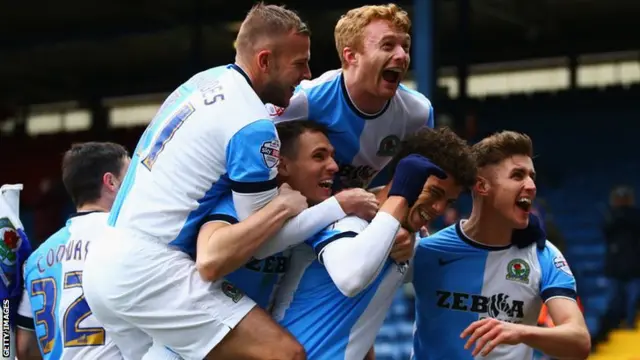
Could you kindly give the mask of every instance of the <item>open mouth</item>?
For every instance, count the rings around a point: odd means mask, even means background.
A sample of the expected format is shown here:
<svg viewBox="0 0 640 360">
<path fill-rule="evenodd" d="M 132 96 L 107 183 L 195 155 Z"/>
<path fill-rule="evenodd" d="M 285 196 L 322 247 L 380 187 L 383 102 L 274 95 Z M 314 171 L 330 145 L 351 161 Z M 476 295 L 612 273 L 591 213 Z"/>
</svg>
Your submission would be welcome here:
<svg viewBox="0 0 640 360">
<path fill-rule="evenodd" d="M 390 83 L 398 84 L 401 81 L 402 69 L 398 68 L 389 68 L 382 71 L 382 78 L 386 81 Z"/>
<path fill-rule="evenodd" d="M 422 220 L 426 223 L 430 222 L 432 218 L 432 216 L 424 210 L 423 209 L 419 209 L 418 213 Z"/>
<path fill-rule="evenodd" d="M 324 181 L 320 181 L 318 185 L 322 188 L 327 189 L 331 189 L 333 185 L 333 180 L 322 180 Z"/>
<path fill-rule="evenodd" d="M 529 212 L 532 206 L 532 201 L 530 198 L 526 197 L 521 197 L 516 200 L 516 206 L 526 212 Z"/>
</svg>

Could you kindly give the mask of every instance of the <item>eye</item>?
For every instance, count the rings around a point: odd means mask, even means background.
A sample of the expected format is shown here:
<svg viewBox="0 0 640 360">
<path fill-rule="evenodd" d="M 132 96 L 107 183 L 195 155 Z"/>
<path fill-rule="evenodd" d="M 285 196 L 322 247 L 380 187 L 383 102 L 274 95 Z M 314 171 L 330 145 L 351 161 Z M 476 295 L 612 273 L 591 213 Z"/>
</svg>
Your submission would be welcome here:
<svg viewBox="0 0 640 360">
<path fill-rule="evenodd" d="M 390 42 L 386 42 L 382 44 L 382 49 L 386 51 L 390 51 L 393 50 L 394 46 L 394 44 Z"/>
</svg>

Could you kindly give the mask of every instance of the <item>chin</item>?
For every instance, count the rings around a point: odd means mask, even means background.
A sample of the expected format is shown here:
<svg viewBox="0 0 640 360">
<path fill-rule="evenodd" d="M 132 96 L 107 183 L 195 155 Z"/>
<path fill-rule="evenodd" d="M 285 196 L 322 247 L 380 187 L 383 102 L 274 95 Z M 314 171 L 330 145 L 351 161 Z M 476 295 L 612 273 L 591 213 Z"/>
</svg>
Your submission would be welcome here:
<svg viewBox="0 0 640 360">
<path fill-rule="evenodd" d="M 514 222 L 513 220 L 513 225 L 514 229 L 524 229 L 528 226 L 529 222 L 529 219 L 527 218 L 523 220 L 517 219 Z"/>
</svg>

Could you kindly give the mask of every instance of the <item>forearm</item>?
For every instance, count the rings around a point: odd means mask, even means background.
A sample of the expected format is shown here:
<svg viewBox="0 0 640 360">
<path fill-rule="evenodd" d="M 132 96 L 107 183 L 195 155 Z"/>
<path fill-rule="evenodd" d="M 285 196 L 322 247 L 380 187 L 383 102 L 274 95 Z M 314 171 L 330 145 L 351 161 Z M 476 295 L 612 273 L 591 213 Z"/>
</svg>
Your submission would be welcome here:
<svg viewBox="0 0 640 360">
<path fill-rule="evenodd" d="M 347 216 L 334 196 L 319 204 L 306 209 L 296 216 L 290 219 L 269 241 L 262 243 L 254 255 L 257 259 L 262 259 L 301 243 L 334 222 Z"/>
<path fill-rule="evenodd" d="M 278 231 L 289 217 L 287 208 L 270 203 L 244 220 L 232 225 L 218 229 L 211 234 L 202 234 L 198 236 L 205 236 L 205 246 L 199 247 L 197 257 L 197 267 L 207 280 L 214 281 L 243 266 L 260 246 Z"/>
<path fill-rule="evenodd" d="M 529 346 L 537 349 L 554 358 L 563 359 L 586 359 L 590 352 L 590 336 L 587 331 L 583 328 L 574 324 L 564 324 L 551 328 L 533 326 L 526 326 L 526 330 L 523 335 L 523 343 Z"/>
<path fill-rule="evenodd" d="M 372 282 L 377 276 L 383 267 L 394 243 L 395 237 L 400 227 L 400 222 L 388 213 L 381 211 L 374 218 L 368 226 L 359 234 L 352 238 L 341 238 L 327 245 L 321 252 L 321 259 L 333 281 L 341 292 L 346 296 L 355 296 Z"/>
</svg>

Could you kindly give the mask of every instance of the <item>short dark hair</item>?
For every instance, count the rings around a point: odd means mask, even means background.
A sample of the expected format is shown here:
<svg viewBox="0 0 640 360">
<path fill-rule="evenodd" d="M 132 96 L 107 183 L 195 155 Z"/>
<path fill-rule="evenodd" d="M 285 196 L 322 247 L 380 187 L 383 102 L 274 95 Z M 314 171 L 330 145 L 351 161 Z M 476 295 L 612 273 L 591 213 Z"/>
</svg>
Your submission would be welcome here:
<svg viewBox="0 0 640 360">
<path fill-rule="evenodd" d="M 298 148 L 298 140 L 301 135 L 307 132 L 318 132 L 323 134 L 328 137 L 330 132 L 326 126 L 316 122 L 308 120 L 295 120 L 293 121 L 287 121 L 276 124 L 277 133 L 281 143 L 280 154 L 281 156 L 285 156 L 289 158 L 295 158 Z"/>
<path fill-rule="evenodd" d="M 449 174 L 454 177 L 456 183 L 466 188 L 472 187 L 476 179 L 477 169 L 470 145 L 453 131 L 446 127 L 441 127 L 436 129 L 424 128 L 406 138 L 402 143 L 399 152 L 392 160 L 389 166 L 391 174 L 395 172 L 398 162 L 405 157 L 412 154 L 417 154 L 426 157 Z"/>
<path fill-rule="evenodd" d="M 127 150 L 122 146 L 118 144 L 109 142 L 88 142 L 84 143 L 73 144 L 71 148 L 65 152 L 62 163 L 62 179 L 66 190 L 76 207 L 81 206 L 89 202 L 95 201 L 100 198 L 104 174 L 108 172 L 112 173 L 117 176 L 123 171 L 122 167 L 124 159 L 129 156 Z"/>
<path fill-rule="evenodd" d="M 501 131 L 494 134 L 483 139 L 471 147 L 479 169 L 488 165 L 494 165 L 499 163 L 506 159 L 516 155 L 521 155 L 533 157 L 533 147 L 531 138 L 527 134 L 511 131 Z"/>
</svg>

